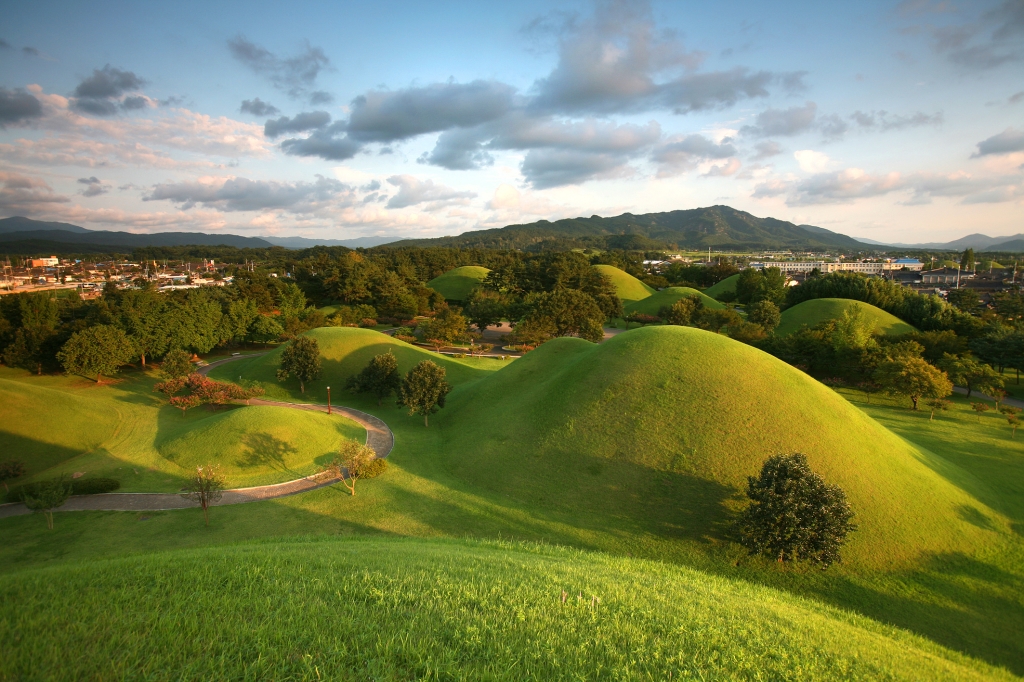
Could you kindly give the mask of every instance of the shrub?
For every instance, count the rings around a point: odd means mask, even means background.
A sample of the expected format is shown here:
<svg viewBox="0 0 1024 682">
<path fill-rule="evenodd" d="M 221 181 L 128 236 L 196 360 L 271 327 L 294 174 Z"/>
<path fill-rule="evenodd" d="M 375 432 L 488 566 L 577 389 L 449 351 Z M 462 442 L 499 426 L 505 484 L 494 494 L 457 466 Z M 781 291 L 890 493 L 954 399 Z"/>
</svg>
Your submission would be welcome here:
<svg viewBox="0 0 1024 682">
<path fill-rule="evenodd" d="M 364 318 L 360 321 L 359 326 L 365 328 L 374 328 L 377 324 L 377 320 L 370 318 Z"/>
<path fill-rule="evenodd" d="M 374 458 L 362 469 L 361 476 L 363 478 L 375 478 L 385 473 L 388 467 L 388 463 L 386 459 Z"/>
<path fill-rule="evenodd" d="M 83 495 L 100 494 L 114 492 L 120 488 L 120 483 L 117 479 L 105 478 L 81 478 L 68 481 L 71 489 L 71 495 Z M 12 487 L 6 497 L 6 502 L 22 502 L 26 493 L 30 496 L 37 496 L 49 482 L 35 482 Z"/>
</svg>

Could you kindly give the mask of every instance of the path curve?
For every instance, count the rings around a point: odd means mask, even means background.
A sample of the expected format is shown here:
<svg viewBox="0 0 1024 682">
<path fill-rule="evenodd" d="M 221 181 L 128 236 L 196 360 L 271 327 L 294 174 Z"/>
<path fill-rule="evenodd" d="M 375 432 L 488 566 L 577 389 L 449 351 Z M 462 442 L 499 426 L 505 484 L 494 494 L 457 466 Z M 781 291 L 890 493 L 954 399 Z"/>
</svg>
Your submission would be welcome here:
<svg viewBox="0 0 1024 682">
<path fill-rule="evenodd" d="M 197 508 L 197 504 L 172 493 L 106 493 L 72 497 L 56 511 L 158 511 L 191 508 Z M 321 474 L 310 476 L 277 484 L 226 490 L 214 505 L 231 505 L 278 498 L 310 491 L 337 482 L 337 477 Z M 332 406 L 331 413 L 348 418 L 364 427 L 367 434 L 366 445 L 373 449 L 378 458 L 386 458 L 394 447 L 394 435 L 384 421 L 370 414 L 347 407 Z M 252 399 L 251 404 L 321 412 L 327 413 L 327 405 L 293 403 L 260 399 Z M 0 506 L 0 518 L 32 513 L 22 503 L 9 503 Z M 239 359 L 255 357 L 261 353 L 236 356 L 216 361 L 198 369 L 204 375 L 216 366 Z"/>
</svg>

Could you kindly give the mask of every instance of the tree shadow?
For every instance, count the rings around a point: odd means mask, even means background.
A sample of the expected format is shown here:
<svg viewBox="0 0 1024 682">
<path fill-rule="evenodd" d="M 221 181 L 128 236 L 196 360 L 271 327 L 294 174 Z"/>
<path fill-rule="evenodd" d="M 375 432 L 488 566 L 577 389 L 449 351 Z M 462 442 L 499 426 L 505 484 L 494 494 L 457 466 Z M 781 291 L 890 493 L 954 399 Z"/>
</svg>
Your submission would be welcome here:
<svg viewBox="0 0 1024 682">
<path fill-rule="evenodd" d="M 248 468 L 264 466 L 283 471 L 291 471 L 286 464 L 286 458 L 297 453 L 296 447 L 267 433 L 250 433 L 243 437 L 242 442 L 246 449 L 240 458 L 235 461 L 235 465 L 241 468 Z"/>
</svg>

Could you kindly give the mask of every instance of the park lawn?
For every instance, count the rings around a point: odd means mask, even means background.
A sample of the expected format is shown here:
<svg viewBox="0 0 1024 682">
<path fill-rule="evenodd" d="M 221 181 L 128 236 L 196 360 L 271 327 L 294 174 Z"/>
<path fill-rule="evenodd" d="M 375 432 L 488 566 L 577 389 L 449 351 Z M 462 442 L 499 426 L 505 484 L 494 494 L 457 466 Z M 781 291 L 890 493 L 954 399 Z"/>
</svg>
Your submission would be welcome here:
<svg viewBox="0 0 1024 682">
<path fill-rule="evenodd" d="M 617 296 L 626 304 L 641 300 L 655 293 L 655 289 L 644 283 L 635 277 L 616 267 L 604 264 L 591 266 L 610 279 L 616 290 Z"/>
<path fill-rule="evenodd" d="M 366 538 L 305 540 L 192 550 L 74 564 L 8 575 L 0 584 L 0 599 L 22 607 L 0 614 L 0 676 L 13 679 L 169 678 L 182 679 L 618 679 L 897 679 L 976 680 L 1012 679 L 1010 675 L 908 633 L 841 610 L 767 588 L 663 563 L 530 544 Z"/>
<path fill-rule="evenodd" d="M 870 326 L 877 335 L 900 335 L 917 331 L 914 327 L 885 311 L 866 302 L 837 298 L 822 298 L 805 301 L 785 310 L 782 314 L 781 321 L 776 331 L 777 336 L 788 336 L 803 327 L 814 327 L 826 321 L 840 318 L 847 311 L 860 311 L 866 324 Z"/>
<path fill-rule="evenodd" d="M 728 292 L 736 293 L 736 285 L 739 279 L 739 272 L 705 289 L 703 293 L 708 296 L 716 299 L 722 294 Z"/>
<path fill-rule="evenodd" d="M 658 316 L 662 308 L 670 307 L 680 299 L 694 297 L 698 298 L 704 306 L 713 309 L 724 309 L 725 305 L 695 289 L 687 287 L 667 287 L 641 300 L 630 303 L 624 307 L 625 314 L 638 313 L 654 316 Z"/>
<path fill-rule="evenodd" d="M 490 269 L 479 266 L 463 266 L 450 270 L 427 282 L 426 286 L 441 294 L 446 300 L 457 301 L 466 301 L 474 289 L 478 288 L 489 273 Z"/>
</svg>

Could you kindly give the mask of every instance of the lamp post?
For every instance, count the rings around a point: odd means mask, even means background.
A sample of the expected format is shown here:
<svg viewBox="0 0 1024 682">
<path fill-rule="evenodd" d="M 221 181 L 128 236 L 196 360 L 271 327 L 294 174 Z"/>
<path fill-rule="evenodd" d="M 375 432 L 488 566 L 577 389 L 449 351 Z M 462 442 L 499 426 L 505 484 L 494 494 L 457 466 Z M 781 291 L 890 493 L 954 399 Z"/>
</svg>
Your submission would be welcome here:
<svg viewBox="0 0 1024 682">
<path fill-rule="evenodd" d="M 332 413 L 330 394 L 330 388 L 331 387 L 327 386 L 327 405 L 328 409 L 327 411 L 329 415 Z"/>
</svg>

